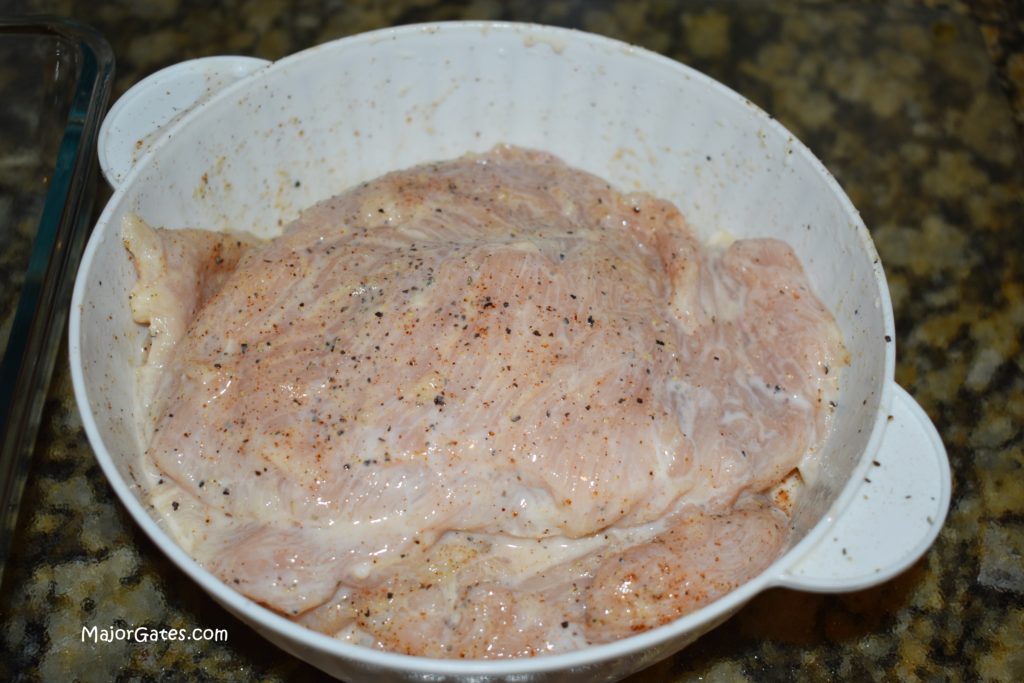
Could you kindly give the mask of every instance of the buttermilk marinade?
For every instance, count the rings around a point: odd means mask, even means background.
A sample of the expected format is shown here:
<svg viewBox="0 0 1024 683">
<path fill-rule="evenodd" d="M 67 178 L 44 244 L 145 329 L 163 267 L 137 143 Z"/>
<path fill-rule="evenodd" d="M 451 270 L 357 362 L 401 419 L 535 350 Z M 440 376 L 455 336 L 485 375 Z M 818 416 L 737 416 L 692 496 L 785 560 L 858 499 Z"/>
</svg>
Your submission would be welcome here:
<svg viewBox="0 0 1024 683">
<path fill-rule="evenodd" d="M 491 151 L 384 175 L 309 208 L 272 241 L 205 231 L 152 229 L 134 217 L 125 222 L 125 241 L 140 274 L 130 302 L 137 322 L 151 327 L 148 355 L 139 379 L 146 412 L 145 486 L 155 515 L 195 559 L 243 594 L 312 628 L 372 647 L 435 657 L 517 657 L 559 652 L 630 635 L 665 623 L 722 595 L 762 571 L 782 550 L 787 538 L 789 497 L 800 489 L 800 474 L 826 436 L 845 352 L 833 318 L 812 291 L 792 248 L 774 239 L 739 240 L 724 248 L 702 247 L 674 205 L 644 194 L 625 194 L 545 153 L 501 146 Z"/>
</svg>

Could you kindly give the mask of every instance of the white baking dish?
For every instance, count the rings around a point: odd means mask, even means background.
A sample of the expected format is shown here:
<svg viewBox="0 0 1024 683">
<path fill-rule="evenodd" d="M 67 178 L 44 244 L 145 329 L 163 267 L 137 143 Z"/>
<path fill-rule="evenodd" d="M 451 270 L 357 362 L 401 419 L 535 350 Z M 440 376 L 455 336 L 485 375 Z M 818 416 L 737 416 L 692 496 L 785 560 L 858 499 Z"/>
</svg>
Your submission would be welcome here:
<svg viewBox="0 0 1024 683">
<path fill-rule="evenodd" d="M 75 391 L 89 439 L 111 484 L 137 522 L 161 549 L 216 600 L 284 650 L 346 680 L 615 680 L 669 655 L 731 615 L 757 593 L 775 585 L 814 591 L 855 590 L 887 580 L 920 558 L 935 538 L 945 517 L 951 489 L 944 446 L 924 412 L 894 381 L 893 315 L 882 266 L 858 213 L 820 162 L 782 126 L 741 96 L 683 65 L 623 43 L 570 30 L 506 23 L 452 23 L 381 30 L 319 46 L 272 64 L 246 59 L 198 60 L 163 71 L 130 91 L 112 110 L 101 134 L 103 170 L 116 189 L 91 238 L 78 276 L 70 319 L 70 352 Z M 711 605 L 658 629 L 619 641 L 562 655 L 506 661 L 448 661 L 404 656 L 352 646 L 300 627 L 233 591 L 190 559 L 150 517 L 132 482 L 131 469 L 140 456 L 132 385 L 145 331 L 132 323 L 127 296 L 135 275 L 119 236 L 122 216 L 135 211 L 151 224 L 169 227 L 238 228 L 270 236 L 305 206 L 388 171 L 488 148 L 499 142 L 544 149 L 627 190 L 641 189 L 674 202 L 705 239 L 723 231 L 737 237 L 772 236 L 787 240 L 800 256 L 817 292 L 837 318 L 852 359 L 844 372 L 833 434 L 823 450 L 819 474 L 797 508 L 795 542 L 767 571 Z"/>
</svg>

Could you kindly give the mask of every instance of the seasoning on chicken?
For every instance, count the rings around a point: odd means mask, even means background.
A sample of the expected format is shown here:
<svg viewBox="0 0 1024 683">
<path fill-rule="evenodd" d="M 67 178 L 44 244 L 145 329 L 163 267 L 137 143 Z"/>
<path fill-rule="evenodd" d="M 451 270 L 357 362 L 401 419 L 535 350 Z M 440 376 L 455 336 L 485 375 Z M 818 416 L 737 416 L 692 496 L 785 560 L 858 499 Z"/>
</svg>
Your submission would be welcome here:
<svg viewBox="0 0 1024 683">
<path fill-rule="evenodd" d="M 674 205 L 643 194 L 625 194 L 545 153 L 501 146 L 489 152 L 391 173 L 315 205 L 268 244 L 129 224 L 126 241 L 141 274 L 135 293 L 162 299 L 157 313 L 135 310 L 156 335 L 142 379 L 153 427 L 146 454 L 148 497 L 162 521 L 197 560 L 238 591 L 313 628 L 368 646 L 437 657 L 531 657 L 612 640 L 663 624 L 720 596 L 763 570 L 785 548 L 787 519 L 768 494 L 784 480 L 798 494 L 800 473 L 824 441 L 845 351 L 832 317 L 812 292 L 793 250 L 777 240 L 741 240 L 722 250 L 702 247 Z M 203 254 L 231 271 L 211 278 Z"/>
</svg>

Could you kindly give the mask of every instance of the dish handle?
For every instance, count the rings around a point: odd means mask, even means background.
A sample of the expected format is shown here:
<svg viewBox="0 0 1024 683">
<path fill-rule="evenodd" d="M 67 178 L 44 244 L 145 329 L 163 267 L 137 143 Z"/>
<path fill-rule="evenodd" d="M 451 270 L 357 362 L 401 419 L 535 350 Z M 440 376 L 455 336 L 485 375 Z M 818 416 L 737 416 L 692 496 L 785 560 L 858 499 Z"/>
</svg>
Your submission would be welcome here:
<svg viewBox="0 0 1024 683">
<path fill-rule="evenodd" d="M 216 56 L 200 58 L 178 63 L 154 73 L 134 85 L 112 106 L 101 126 L 98 139 L 98 153 L 101 170 L 108 183 L 116 190 L 137 162 L 171 124 L 227 86 L 270 64 L 267 60 L 242 56 Z"/>
<path fill-rule="evenodd" d="M 934 426 L 924 411 L 908 393 L 897 385 L 894 389 L 891 414 L 876 456 L 853 499 L 845 510 L 838 514 L 830 531 L 778 577 L 777 585 L 812 592 L 844 592 L 858 590 L 882 583 L 907 569 L 924 554 L 937 537 L 947 514 L 951 492 L 950 468 L 945 448 Z"/>
</svg>

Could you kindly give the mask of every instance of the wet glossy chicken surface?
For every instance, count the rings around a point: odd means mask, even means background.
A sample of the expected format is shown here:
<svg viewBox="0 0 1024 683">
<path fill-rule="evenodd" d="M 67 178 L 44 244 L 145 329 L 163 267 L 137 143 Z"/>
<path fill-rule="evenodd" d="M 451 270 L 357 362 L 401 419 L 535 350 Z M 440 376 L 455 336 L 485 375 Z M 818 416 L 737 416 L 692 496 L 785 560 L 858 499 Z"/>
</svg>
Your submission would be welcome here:
<svg viewBox="0 0 1024 683">
<path fill-rule="evenodd" d="M 204 231 L 157 231 L 136 220 L 126 225 L 125 240 L 141 276 L 132 298 L 134 316 L 153 334 L 139 387 L 148 412 L 144 486 L 157 516 L 196 559 L 238 591 L 313 628 L 368 646 L 436 657 L 529 657 L 613 640 L 663 624 L 720 596 L 763 570 L 785 547 L 787 519 L 775 493 L 782 482 L 791 487 L 826 435 L 844 349 L 831 316 L 814 296 L 792 249 L 775 240 L 743 240 L 719 250 L 700 245 L 674 206 L 644 194 L 626 195 L 544 153 L 501 147 L 490 152 L 393 173 L 313 206 L 270 243 Z"/>
</svg>

